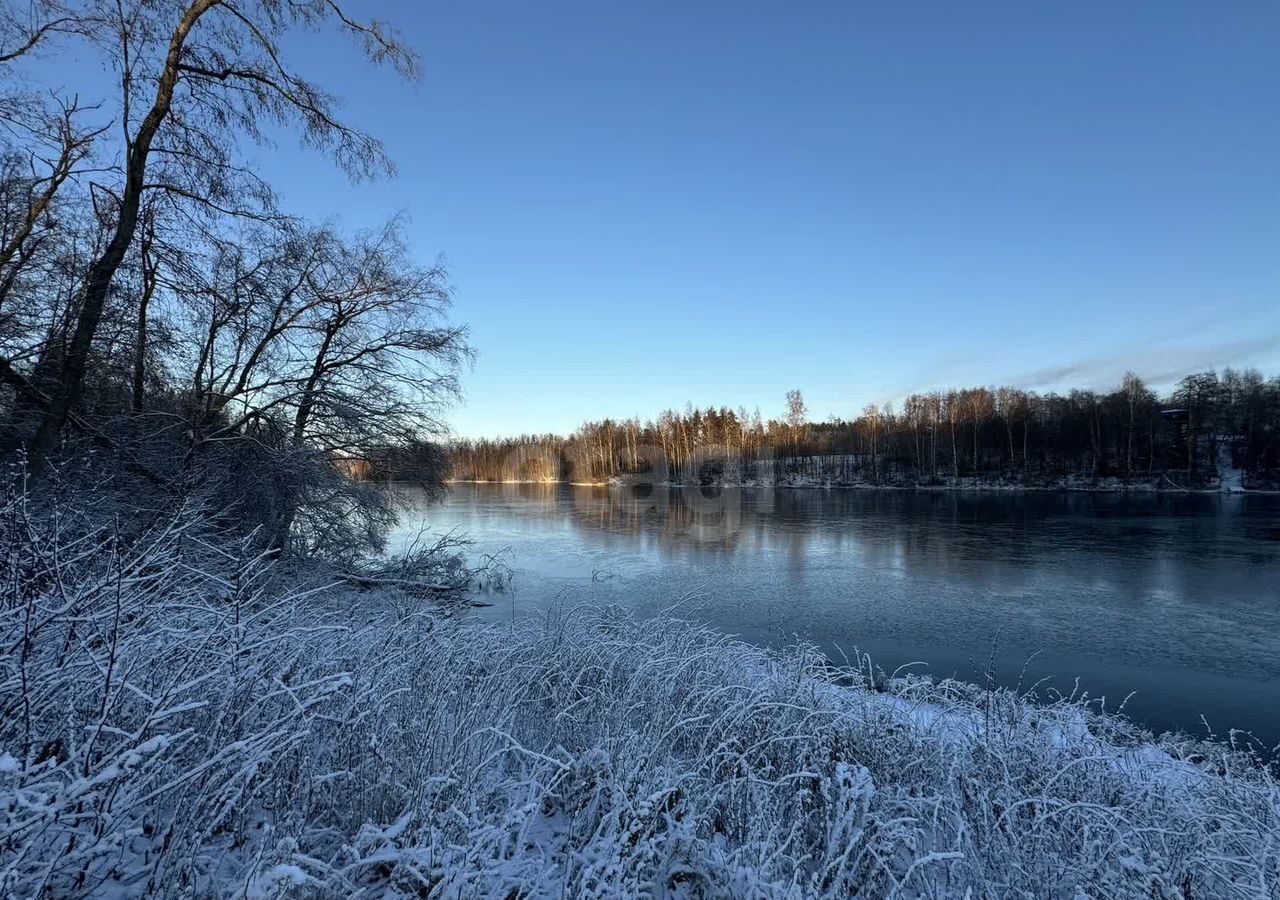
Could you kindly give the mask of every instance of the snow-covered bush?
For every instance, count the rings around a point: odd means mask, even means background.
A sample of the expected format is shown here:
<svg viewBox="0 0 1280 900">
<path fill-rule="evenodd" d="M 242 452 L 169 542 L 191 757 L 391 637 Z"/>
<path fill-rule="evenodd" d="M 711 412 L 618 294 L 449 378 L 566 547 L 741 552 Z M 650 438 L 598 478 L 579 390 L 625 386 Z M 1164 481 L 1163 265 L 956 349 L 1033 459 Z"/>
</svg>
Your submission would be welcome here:
<svg viewBox="0 0 1280 900">
<path fill-rule="evenodd" d="M 58 508 L 37 511 L 15 492 L 0 513 L 0 896 L 734 897 L 1271 898 L 1280 893 L 1280 785 L 1257 761 L 1226 746 L 1160 739 L 1071 701 L 1040 707 L 1011 692 L 917 679 L 880 681 L 831 665 L 812 647 L 771 654 L 672 618 L 636 621 L 617 609 L 572 608 L 514 628 L 487 627 L 397 592 L 310 583 L 181 510 L 147 528 L 124 528 Z"/>
</svg>

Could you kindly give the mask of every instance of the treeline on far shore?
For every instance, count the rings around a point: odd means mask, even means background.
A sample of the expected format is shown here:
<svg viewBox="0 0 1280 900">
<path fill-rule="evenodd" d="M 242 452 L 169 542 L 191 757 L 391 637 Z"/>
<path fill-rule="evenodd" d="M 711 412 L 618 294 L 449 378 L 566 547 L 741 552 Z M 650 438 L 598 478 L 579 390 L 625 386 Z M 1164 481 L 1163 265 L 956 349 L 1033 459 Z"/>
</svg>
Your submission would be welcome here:
<svg viewBox="0 0 1280 900">
<path fill-rule="evenodd" d="M 800 391 L 788 392 L 782 415 L 771 419 L 742 408 L 667 410 L 655 419 L 609 419 L 585 423 L 571 435 L 525 435 L 513 438 L 456 440 L 451 447 L 452 477 L 457 480 L 601 481 L 642 475 L 656 481 L 784 481 L 810 477 L 826 481 L 877 484 L 946 484 L 966 480 L 1036 484 L 1122 480 L 1196 489 L 1236 478 L 1240 487 L 1268 487 L 1280 482 L 1280 376 L 1266 377 L 1254 369 L 1191 373 L 1163 397 L 1130 372 L 1113 391 L 1072 390 L 1066 393 L 1040 393 L 1009 387 L 977 387 L 909 395 L 899 407 L 868 405 L 858 417 L 812 423 Z"/>
</svg>

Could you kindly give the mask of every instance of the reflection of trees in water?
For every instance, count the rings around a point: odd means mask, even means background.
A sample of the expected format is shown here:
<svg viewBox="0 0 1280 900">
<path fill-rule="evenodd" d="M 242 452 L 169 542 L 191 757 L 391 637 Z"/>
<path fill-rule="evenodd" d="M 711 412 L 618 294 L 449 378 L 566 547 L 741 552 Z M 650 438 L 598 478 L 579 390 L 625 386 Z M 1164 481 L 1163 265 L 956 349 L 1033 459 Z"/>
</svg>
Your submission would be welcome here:
<svg viewBox="0 0 1280 900">
<path fill-rule="evenodd" d="M 638 537 L 645 542 L 652 541 L 663 555 L 675 554 L 693 556 L 708 552 L 737 552 L 746 534 L 740 492 L 674 488 L 646 485 L 635 488 L 610 488 L 594 486 L 575 486 L 560 494 L 560 503 L 572 523 L 587 533 L 588 538 L 631 543 Z"/>
<path fill-rule="evenodd" d="M 816 567 L 865 569 L 889 577 L 896 575 L 933 580 L 942 591 L 947 581 L 1027 599 L 1030 606 L 1080 591 L 1138 607 L 1167 602 L 1168 597 L 1207 597 L 1206 580 L 1221 576 L 1226 566 L 1274 562 L 1269 541 L 1250 539 L 1259 522 L 1221 504 L 1240 500 L 1196 495 L 1133 495 L 978 493 L 944 491 L 695 489 L 648 486 L 633 488 L 546 484 L 508 484 L 483 487 L 517 508 L 532 501 L 540 516 L 573 530 L 588 548 L 645 553 L 697 565 L 730 556 L 774 556 L 793 577 Z"/>
<path fill-rule="evenodd" d="M 688 489 L 657 486 L 626 488 L 590 486 L 508 485 L 503 487 L 551 506 L 587 540 L 613 548 L 652 547 L 665 557 L 695 560 L 710 555 L 761 553 L 787 558 L 790 571 L 801 571 L 813 560 L 840 557 L 867 568 L 929 578 L 962 578 L 972 584 L 1011 589 L 1028 586 L 1044 575 L 1046 560 L 1082 551 L 1100 558 L 1115 557 L 1115 568 L 1095 565 L 1092 574 L 1097 581 L 1130 584 L 1146 579 L 1152 590 L 1177 589 L 1187 567 L 1171 563 L 1170 554 L 1184 560 L 1188 553 L 1216 556 L 1229 551 L 1241 528 L 1236 515 L 1210 515 L 1219 499 L 1204 496 L 981 493 L 942 491 Z M 1258 554 L 1256 542 L 1237 542 L 1240 553 Z M 1057 570 L 1073 576 L 1085 574 L 1069 568 Z"/>
</svg>

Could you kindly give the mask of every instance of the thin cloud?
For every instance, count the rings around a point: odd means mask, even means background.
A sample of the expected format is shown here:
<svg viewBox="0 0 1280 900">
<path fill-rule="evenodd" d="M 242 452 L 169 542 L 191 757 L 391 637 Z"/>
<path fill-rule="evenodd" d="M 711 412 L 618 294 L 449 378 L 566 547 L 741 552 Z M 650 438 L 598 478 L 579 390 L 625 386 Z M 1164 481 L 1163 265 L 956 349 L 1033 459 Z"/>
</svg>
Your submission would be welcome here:
<svg viewBox="0 0 1280 900">
<path fill-rule="evenodd" d="M 1071 363 L 1031 371 L 1004 381 L 1020 387 L 1047 389 L 1062 387 L 1104 388 L 1118 384 L 1126 371 L 1132 371 L 1154 385 L 1170 384 L 1194 372 L 1233 366 L 1239 367 L 1273 358 L 1280 350 L 1280 336 L 1272 335 L 1267 337 L 1196 346 L 1169 345 L 1132 354 L 1093 357 Z"/>
<path fill-rule="evenodd" d="M 1155 389 L 1169 388 L 1191 373 L 1228 367 L 1264 366 L 1280 362 L 1280 334 L 1262 338 L 1228 341 L 1197 346 L 1165 345 L 1130 354 L 1099 355 L 1072 362 L 1025 372 L 1019 375 L 986 379 L 969 377 L 951 384 L 939 383 L 936 370 L 928 382 L 918 382 L 915 387 L 898 391 L 879 391 L 873 402 L 879 406 L 887 402 L 899 406 L 908 395 L 978 384 L 1011 386 L 1042 391 L 1076 388 L 1103 390 L 1118 387 L 1126 371 L 1133 371 Z"/>
</svg>

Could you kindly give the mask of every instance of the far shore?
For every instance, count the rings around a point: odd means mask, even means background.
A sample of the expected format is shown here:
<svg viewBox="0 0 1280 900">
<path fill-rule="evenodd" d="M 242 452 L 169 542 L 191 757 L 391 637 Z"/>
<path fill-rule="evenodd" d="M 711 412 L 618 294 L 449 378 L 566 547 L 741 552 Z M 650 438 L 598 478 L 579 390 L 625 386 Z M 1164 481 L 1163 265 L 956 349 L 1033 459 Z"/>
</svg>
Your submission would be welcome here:
<svg viewBox="0 0 1280 900">
<path fill-rule="evenodd" d="M 818 480 L 769 483 L 745 482 L 716 482 L 708 484 L 674 481 L 651 482 L 616 479 L 605 481 L 580 481 L 520 479 L 495 480 L 475 479 L 447 479 L 446 484 L 483 484 L 564 485 L 584 487 L 636 487 L 644 485 L 668 488 L 786 489 L 791 490 L 858 490 L 993 493 L 1090 493 L 1240 495 L 1280 495 L 1280 489 L 1264 488 L 1219 488 L 1215 487 L 1185 488 L 1174 485 L 1161 485 L 1148 482 L 1133 484 L 1122 483 L 1088 484 L 1064 483 L 1041 485 L 1032 485 L 1004 482 L 981 482 L 935 485 L 915 484 L 832 483 Z"/>
</svg>

